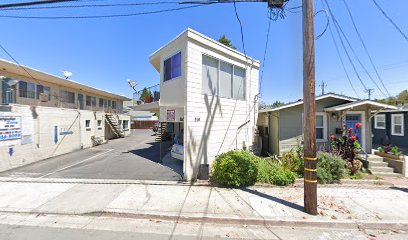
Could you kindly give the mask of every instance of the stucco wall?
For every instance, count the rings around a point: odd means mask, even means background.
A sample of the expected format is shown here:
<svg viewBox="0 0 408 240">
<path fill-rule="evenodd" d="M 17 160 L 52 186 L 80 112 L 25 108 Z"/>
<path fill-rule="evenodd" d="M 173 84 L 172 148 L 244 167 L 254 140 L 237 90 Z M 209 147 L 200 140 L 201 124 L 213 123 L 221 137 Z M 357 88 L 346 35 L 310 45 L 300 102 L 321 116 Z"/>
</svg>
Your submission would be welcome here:
<svg viewBox="0 0 408 240">
<path fill-rule="evenodd" d="M 82 110 L 46 107 L 35 107 L 15 104 L 17 105 L 5 106 L 1 106 L 0 117 L 9 116 L 16 116 L 21 117 L 23 139 L 19 140 L 0 141 L 0 171 L 3 171 L 55 156 L 86 148 L 93 146 L 92 137 L 96 137 L 103 142 L 105 141 L 104 133 L 105 129 L 104 113 Z M 90 120 L 90 127 L 86 128 L 85 124 L 86 120 Z M 130 120 L 130 117 L 125 115 L 118 115 L 125 119 Z M 101 120 L 101 127 L 97 127 L 97 120 Z"/>
</svg>

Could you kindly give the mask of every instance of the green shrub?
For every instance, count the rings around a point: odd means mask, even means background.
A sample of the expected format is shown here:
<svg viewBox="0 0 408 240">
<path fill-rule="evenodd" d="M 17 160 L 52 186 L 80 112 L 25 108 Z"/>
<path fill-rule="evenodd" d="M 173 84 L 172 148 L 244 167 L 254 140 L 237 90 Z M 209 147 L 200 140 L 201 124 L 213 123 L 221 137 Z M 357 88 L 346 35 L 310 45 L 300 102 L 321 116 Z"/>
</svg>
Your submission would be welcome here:
<svg viewBox="0 0 408 240">
<path fill-rule="evenodd" d="M 241 150 L 239 151 L 232 151 L 219 155 L 216 159 L 212 167 L 212 174 L 211 179 L 213 182 L 223 186 L 232 187 L 236 187 L 252 185 L 256 182 L 258 173 L 257 163 L 259 158 L 253 154 Z"/>
<path fill-rule="evenodd" d="M 275 161 L 274 161 L 270 158 L 267 158 L 263 159 L 259 159 L 258 162 L 258 172 L 257 181 L 263 183 L 268 183 L 281 186 L 285 186 L 294 183 L 296 178 L 296 174 L 293 172 L 289 170 L 285 170 L 282 165 L 280 165 Z"/>
<path fill-rule="evenodd" d="M 397 146 L 393 146 L 391 149 L 391 151 L 394 155 L 399 156 L 401 155 L 401 152 Z"/>
<path fill-rule="evenodd" d="M 288 152 L 284 152 L 282 155 L 281 159 L 279 160 L 284 170 L 288 170 L 298 174 L 299 176 L 303 176 L 304 170 L 304 163 L 303 158 L 301 155 L 300 151 L 296 151 L 292 149 Z"/>
<path fill-rule="evenodd" d="M 317 178 L 319 183 L 323 183 L 324 184 L 329 183 L 333 183 L 337 182 L 343 177 L 344 169 L 344 160 L 339 156 L 324 152 L 318 152 L 317 156 L 318 160 L 317 167 Z"/>
</svg>

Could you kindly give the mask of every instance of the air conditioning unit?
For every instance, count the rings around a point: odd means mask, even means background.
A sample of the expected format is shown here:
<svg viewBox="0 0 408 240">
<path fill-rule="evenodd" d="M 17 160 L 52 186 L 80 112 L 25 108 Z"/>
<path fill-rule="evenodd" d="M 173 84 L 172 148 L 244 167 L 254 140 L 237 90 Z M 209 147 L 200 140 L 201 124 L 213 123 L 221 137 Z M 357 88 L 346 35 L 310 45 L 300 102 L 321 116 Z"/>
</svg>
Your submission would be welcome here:
<svg viewBox="0 0 408 240">
<path fill-rule="evenodd" d="M 280 8 L 282 7 L 285 0 L 268 0 L 268 6 L 271 8 Z"/>
<path fill-rule="evenodd" d="M 49 98 L 49 94 L 47 93 L 40 93 L 39 96 L 40 101 L 43 102 L 48 102 Z"/>
</svg>

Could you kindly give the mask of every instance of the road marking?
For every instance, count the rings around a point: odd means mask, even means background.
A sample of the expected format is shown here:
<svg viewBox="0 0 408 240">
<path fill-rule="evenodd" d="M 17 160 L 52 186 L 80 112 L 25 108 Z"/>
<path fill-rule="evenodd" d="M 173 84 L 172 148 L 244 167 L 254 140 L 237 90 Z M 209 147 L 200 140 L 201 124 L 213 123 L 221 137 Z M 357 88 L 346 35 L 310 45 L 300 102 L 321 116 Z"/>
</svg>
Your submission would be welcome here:
<svg viewBox="0 0 408 240">
<path fill-rule="evenodd" d="M 108 149 L 106 152 L 100 153 L 85 159 L 81 161 L 65 167 L 50 173 L 48 173 L 37 178 L 43 178 L 51 175 L 64 170 L 80 164 L 84 162 L 97 157 L 110 152 L 114 150 L 115 149 Z"/>
</svg>

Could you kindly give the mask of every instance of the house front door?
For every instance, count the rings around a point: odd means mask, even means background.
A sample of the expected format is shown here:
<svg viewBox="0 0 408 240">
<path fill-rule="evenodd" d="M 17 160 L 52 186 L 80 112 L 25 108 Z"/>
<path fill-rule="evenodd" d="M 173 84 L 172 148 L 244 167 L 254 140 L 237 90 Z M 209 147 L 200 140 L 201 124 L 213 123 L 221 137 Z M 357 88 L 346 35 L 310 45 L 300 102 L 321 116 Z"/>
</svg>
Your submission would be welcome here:
<svg viewBox="0 0 408 240">
<path fill-rule="evenodd" d="M 360 114 L 347 114 L 346 117 L 345 126 L 346 124 L 346 129 L 348 129 L 352 128 L 356 135 L 360 143 L 363 144 L 362 133 L 362 128 L 357 129 L 355 126 L 358 123 L 362 123 L 362 115 Z"/>
</svg>

